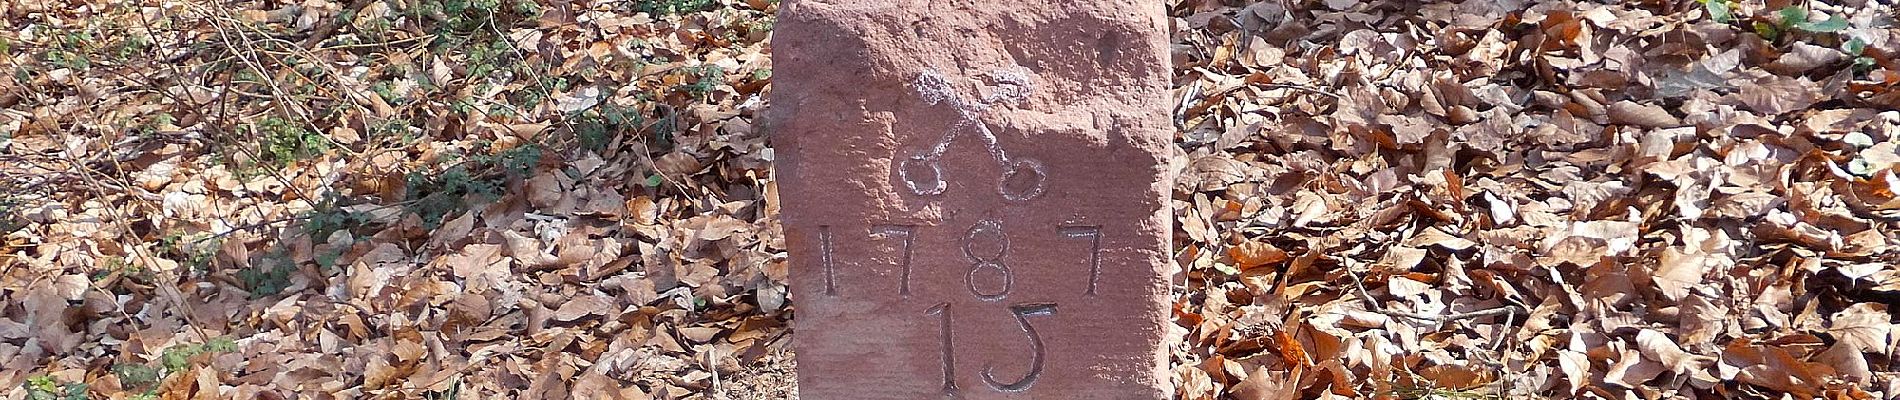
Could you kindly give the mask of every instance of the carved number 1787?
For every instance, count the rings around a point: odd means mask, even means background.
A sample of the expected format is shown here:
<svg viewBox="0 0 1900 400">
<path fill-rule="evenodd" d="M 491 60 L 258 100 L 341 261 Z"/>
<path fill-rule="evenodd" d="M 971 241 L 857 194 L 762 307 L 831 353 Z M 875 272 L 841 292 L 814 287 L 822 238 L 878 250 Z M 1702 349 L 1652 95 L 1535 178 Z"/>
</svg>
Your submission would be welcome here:
<svg viewBox="0 0 1900 400">
<path fill-rule="evenodd" d="M 873 235 L 901 241 L 902 253 L 899 258 L 901 273 L 898 291 L 900 296 L 908 297 L 911 291 L 912 261 L 913 249 L 918 234 L 916 225 L 880 225 L 873 228 Z M 1060 226 L 1057 233 L 1072 239 L 1087 239 L 1090 245 L 1088 262 L 1089 270 L 1085 296 L 1095 297 L 1101 269 L 1102 232 L 1100 226 L 1080 225 L 1076 226 Z M 825 296 L 838 296 L 838 287 L 833 256 L 834 246 L 830 225 L 821 225 L 819 234 L 820 244 L 820 263 L 824 276 Z M 1001 235 L 1001 227 L 991 220 L 972 227 L 966 242 L 981 234 Z M 1001 269 L 1007 277 L 1007 269 L 993 260 L 987 260 L 970 252 L 966 245 L 965 250 L 967 255 L 978 262 L 972 270 L 990 267 Z M 977 292 L 979 297 L 987 301 L 999 300 L 1003 296 Z M 1005 247 L 1003 251 L 1007 251 L 1007 238 L 1003 237 Z M 1003 289 L 1004 295 L 1009 290 Z"/>
</svg>

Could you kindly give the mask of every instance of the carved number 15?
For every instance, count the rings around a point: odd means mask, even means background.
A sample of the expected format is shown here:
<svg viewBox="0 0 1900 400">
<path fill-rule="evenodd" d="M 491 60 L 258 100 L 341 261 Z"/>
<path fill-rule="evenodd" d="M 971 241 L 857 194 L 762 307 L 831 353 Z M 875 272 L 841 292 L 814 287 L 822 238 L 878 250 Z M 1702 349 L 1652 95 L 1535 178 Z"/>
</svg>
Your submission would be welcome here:
<svg viewBox="0 0 1900 400">
<path fill-rule="evenodd" d="M 1029 371 L 1022 377 L 1012 382 L 1000 382 L 994 377 L 993 365 L 986 365 L 981 374 L 983 381 L 993 389 L 1008 392 L 1020 392 L 1029 389 L 1038 378 L 1044 367 L 1045 352 L 1043 343 L 1032 324 L 1027 319 L 1031 316 L 1055 315 L 1056 307 L 1055 303 L 1025 303 L 1011 306 L 1010 309 L 1027 338 L 1032 355 Z M 942 389 L 947 396 L 955 397 L 959 390 L 954 381 L 955 367 L 952 331 L 952 318 L 948 301 L 936 305 L 926 310 L 925 315 L 940 316 L 941 360 L 943 364 Z"/>
</svg>

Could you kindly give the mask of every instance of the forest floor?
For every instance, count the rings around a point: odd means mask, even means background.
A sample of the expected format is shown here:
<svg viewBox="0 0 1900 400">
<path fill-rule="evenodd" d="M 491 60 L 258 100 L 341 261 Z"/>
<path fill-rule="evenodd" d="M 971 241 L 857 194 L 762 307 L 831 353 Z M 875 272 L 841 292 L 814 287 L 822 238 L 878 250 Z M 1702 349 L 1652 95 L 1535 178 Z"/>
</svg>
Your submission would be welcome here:
<svg viewBox="0 0 1900 400">
<path fill-rule="evenodd" d="M 207 2 L 196 0 L 0 0 L 0 252 L 0 399 L 393 398 L 786 398 L 794 391 L 784 244 L 778 224 L 771 150 L 757 123 L 772 77 L 768 53 L 777 0 L 340 0 Z M 1170 0 L 1180 182 L 1174 194 L 1180 279 L 1174 309 L 1172 378 L 1182 399 L 1381 398 L 1892 398 L 1900 395 L 1893 307 L 1900 299 L 1900 111 L 1900 38 L 1893 8 L 1875 1 L 1706 0 L 1272 1 Z"/>
</svg>

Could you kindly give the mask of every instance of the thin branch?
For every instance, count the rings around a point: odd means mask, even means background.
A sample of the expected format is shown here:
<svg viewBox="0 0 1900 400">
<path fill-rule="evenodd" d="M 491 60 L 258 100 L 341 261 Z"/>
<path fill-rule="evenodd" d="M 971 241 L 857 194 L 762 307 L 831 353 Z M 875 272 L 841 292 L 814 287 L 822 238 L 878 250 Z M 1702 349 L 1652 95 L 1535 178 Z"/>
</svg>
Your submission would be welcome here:
<svg viewBox="0 0 1900 400">
<path fill-rule="evenodd" d="M 1362 277 L 1349 267 L 1344 268 L 1353 278 L 1354 285 L 1361 295 L 1361 299 L 1377 312 L 1390 316 L 1440 324 L 1462 320 L 1503 315 L 1508 315 L 1512 318 L 1519 314 L 1527 314 L 1522 308 L 1512 305 L 1506 305 L 1478 311 L 1438 315 L 1431 315 L 1388 309 L 1379 304 L 1364 286 Z"/>
<path fill-rule="evenodd" d="M 334 15 L 332 20 L 327 24 L 321 27 L 304 40 L 302 44 L 305 48 L 315 47 L 323 41 L 326 40 L 349 22 L 342 17 L 348 15 L 355 15 L 372 2 L 371 0 L 355 0 Z"/>
</svg>

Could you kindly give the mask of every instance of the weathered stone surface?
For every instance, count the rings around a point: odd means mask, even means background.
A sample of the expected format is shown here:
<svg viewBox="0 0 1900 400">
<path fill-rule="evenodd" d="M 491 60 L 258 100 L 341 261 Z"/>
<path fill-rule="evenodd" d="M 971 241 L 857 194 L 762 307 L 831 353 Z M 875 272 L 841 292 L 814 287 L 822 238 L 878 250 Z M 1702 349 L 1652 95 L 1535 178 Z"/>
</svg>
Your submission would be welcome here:
<svg viewBox="0 0 1900 400">
<path fill-rule="evenodd" d="M 1168 152 L 1171 141 L 1163 5 L 1152 1 L 1112 0 L 787 0 L 774 30 L 774 84 L 770 109 L 784 228 L 791 254 L 800 393 L 804 399 L 1044 398 L 1121 399 L 1165 398 L 1169 395 L 1164 338 L 1171 275 Z"/>
</svg>

